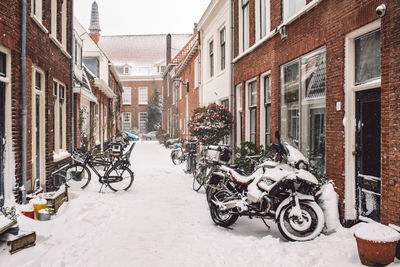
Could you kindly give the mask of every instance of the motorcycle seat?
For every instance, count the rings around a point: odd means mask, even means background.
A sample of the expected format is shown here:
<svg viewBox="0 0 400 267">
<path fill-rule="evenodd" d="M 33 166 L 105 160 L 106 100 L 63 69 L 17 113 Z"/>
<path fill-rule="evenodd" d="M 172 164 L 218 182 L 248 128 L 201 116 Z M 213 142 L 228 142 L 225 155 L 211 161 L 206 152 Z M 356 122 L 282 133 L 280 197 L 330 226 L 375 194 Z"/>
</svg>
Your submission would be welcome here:
<svg viewBox="0 0 400 267">
<path fill-rule="evenodd" d="M 234 181 L 238 183 L 243 185 L 247 185 L 251 183 L 254 179 L 254 175 L 252 174 L 247 176 L 239 173 L 239 172 L 233 169 L 226 166 L 221 166 L 221 169 L 225 171 L 230 175 L 233 180 Z"/>
</svg>

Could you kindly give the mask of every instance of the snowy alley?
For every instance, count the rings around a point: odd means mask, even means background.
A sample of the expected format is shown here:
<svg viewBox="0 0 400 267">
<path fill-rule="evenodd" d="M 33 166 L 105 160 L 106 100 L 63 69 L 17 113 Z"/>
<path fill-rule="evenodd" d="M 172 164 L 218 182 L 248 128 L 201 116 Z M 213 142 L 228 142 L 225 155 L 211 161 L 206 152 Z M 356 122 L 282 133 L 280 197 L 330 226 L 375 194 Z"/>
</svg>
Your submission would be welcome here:
<svg viewBox="0 0 400 267">
<path fill-rule="evenodd" d="M 69 192 L 70 201 L 64 204 L 58 215 L 47 221 L 34 221 L 23 216 L 18 218 L 21 228 L 37 231 L 37 245 L 10 256 L 3 243 L 0 247 L 0 267 L 17 266 L 198 266 L 361 266 L 358 256 L 355 239 L 352 234 L 355 228 L 342 230 L 329 236 L 322 235 L 310 242 L 285 242 L 273 222 L 270 222 L 271 230 L 267 229 L 261 220 L 242 218 L 230 229 L 218 228 L 211 220 L 203 188 L 198 194 L 192 190 L 192 176 L 182 172 L 183 165 L 174 166 L 170 159 L 170 151 L 156 142 L 143 142 L 136 145 L 131 156 L 132 168 L 135 173 L 135 179 L 130 191 L 114 193 L 107 189 L 99 193 L 100 183 L 93 177 L 88 189 Z M 400 264 L 398 260 L 389 266 Z"/>
</svg>

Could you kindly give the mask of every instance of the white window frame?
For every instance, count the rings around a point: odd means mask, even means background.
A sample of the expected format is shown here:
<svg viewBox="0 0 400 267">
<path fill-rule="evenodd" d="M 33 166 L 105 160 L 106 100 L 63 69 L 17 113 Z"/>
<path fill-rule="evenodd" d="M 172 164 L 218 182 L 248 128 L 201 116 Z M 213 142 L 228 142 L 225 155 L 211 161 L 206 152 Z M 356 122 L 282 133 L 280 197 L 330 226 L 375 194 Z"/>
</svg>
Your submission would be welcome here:
<svg viewBox="0 0 400 267">
<path fill-rule="evenodd" d="M 236 146 L 240 146 L 241 142 L 241 128 L 242 126 L 240 122 L 241 122 L 242 106 L 242 85 L 241 83 L 235 86 L 236 93 L 236 127 L 237 125 L 236 134 L 236 142 L 237 142 Z"/>
<path fill-rule="evenodd" d="M 122 101 L 122 105 L 131 105 L 132 103 L 132 88 L 130 87 L 123 87 Z"/>
<path fill-rule="evenodd" d="M 61 9 L 61 43 L 64 50 L 67 50 L 67 9 L 68 11 L 67 4 L 68 0 L 63 0 L 62 6 Z"/>
<path fill-rule="evenodd" d="M 132 119 L 131 112 L 122 112 L 122 126 L 123 130 L 130 129 L 132 128 Z M 124 126 L 129 123 L 129 127 L 124 127 Z M 124 117 L 126 116 L 124 115 L 130 115 L 128 116 Z"/>
<path fill-rule="evenodd" d="M 31 15 L 36 18 L 37 21 L 38 19 L 38 22 L 42 23 L 43 19 L 42 20 L 43 15 L 42 8 L 42 1 L 44 0 L 31 0 Z"/>
<path fill-rule="evenodd" d="M 58 0 L 51 0 L 51 34 L 56 40 L 57 36 L 57 6 Z M 35 0 L 31 1 L 33 2 Z"/>
<path fill-rule="evenodd" d="M 249 94 L 249 84 L 253 82 L 255 82 L 255 86 L 256 92 L 257 92 L 257 77 L 255 77 L 251 79 L 247 81 L 246 80 L 245 96 L 245 141 L 250 141 L 250 107 L 255 108 L 256 110 L 256 119 L 257 117 L 257 103 L 258 99 L 256 100 L 256 104 L 255 104 L 251 106 L 249 104 L 250 99 Z M 257 94 L 257 98 L 259 97 L 258 94 Z"/>
<path fill-rule="evenodd" d="M 270 5 L 270 0 L 256 0 L 255 7 L 255 27 L 256 41 L 258 41 L 262 39 L 267 35 L 270 33 L 271 21 L 270 22 L 271 18 L 270 12 L 271 14 Z"/>
<path fill-rule="evenodd" d="M 250 29 L 249 20 L 249 0 L 243 0 L 238 0 L 239 18 L 239 51 L 242 52 L 246 51 L 249 47 L 249 33 Z M 244 18 L 244 11 L 247 7 L 247 16 L 248 17 Z M 243 5 L 243 1 L 246 3 Z"/>
<path fill-rule="evenodd" d="M 141 105 L 147 105 L 148 103 L 148 87 L 139 87 L 138 90 L 138 104 Z M 145 92 L 144 91 L 146 92 L 145 97 L 141 94 L 141 92 Z"/>
<path fill-rule="evenodd" d="M 219 42 L 219 69 L 222 73 L 226 68 L 226 52 L 227 44 L 226 40 L 227 36 L 227 33 L 225 25 L 223 25 L 218 32 Z M 224 39 L 220 38 L 222 37 L 222 32 L 224 33 L 223 35 Z"/>
<path fill-rule="evenodd" d="M 197 56 L 194 61 L 194 89 L 198 88 L 199 86 L 199 57 Z"/>
<path fill-rule="evenodd" d="M 40 178 L 40 183 L 45 185 L 46 179 L 45 171 L 46 167 L 46 163 L 45 150 L 46 145 L 45 130 L 46 127 L 45 114 L 46 87 L 45 72 L 33 65 L 32 70 L 32 104 L 31 108 L 32 114 L 32 137 L 32 174 L 33 182 L 36 178 Z M 41 164 L 39 172 L 40 172 L 40 177 L 36 177 L 36 156 L 35 158 L 36 151 L 36 135 L 34 132 L 36 125 L 36 120 L 39 120 L 40 127 L 39 129 L 40 147 L 41 145 L 39 155 Z M 35 86 L 36 78 L 36 72 L 39 72 L 41 75 L 41 89 L 37 90 Z M 36 113 L 35 109 L 36 105 L 36 95 L 39 95 L 40 101 L 41 103 L 39 113 L 39 118 L 36 117 Z"/>
<path fill-rule="evenodd" d="M 356 120 L 355 121 L 356 111 L 355 103 L 356 97 L 356 92 L 381 87 L 381 79 L 379 78 L 369 82 L 357 85 L 355 83 L 355 39 L 370 32 L 381 28 L 381 20 L 379 19 L 345 35 L 345 56 L 344 83 L 345 101 L 344 106 L 346 117 L 344 120 L 345 144 L 345 188 L 344 197 L 346 200 L 344 210 L 344 218 L 347 220 L 354 220 L 357 218 L 356 191 L 355 166 L 356 166 L 355 157 L 352 152 L 355 151 L 356 142 L 355 138 Z"/>
<path fill-rule="evenodd" d="M 5 142 L 6 142 L 4 154 L 5 165 L 4 166 L 4 177 L 11 177 L 9 179 L 6 178 L 4 181 L 4 195 L 5 199 L 9 199 L 11 196 L 15 181 L 12 177 L 14 177 L 15 168 L 13 164 L 7 164 L 12 162 L 14 156 L 13 151 L 12 131 L 12 127 L 6 127 L 5 132 Z M 12 106 L 11 108 L 12 88 L 11 83 L 12 79 L 11 66 L 11 51 L 4 47 L 0 46 L 0 51 L 6 55 L 6 77 L 0 76 L 0 82 L 5 83 L 5 125 L 12 125 Z"/>
<path fill-rule="evenodd" d="M 264 95 L 265 80 L 264 82 L 265 77 L 269 76 L 269 87 L 271 91 L 271 71 L 267 71 L 261 75 L 260 84 L 260 99 L 259 103 L 260 117 L 260 144 L 264 145 L 264 149 L 267 146 L 265 138 L 266 132 L 266 123 L 265 112 L 266 114 L 265 105 L 265 93 Z M 270 103 L 272 102 L 270 98 Z"/>
<path fill-rule="evenodd" d="M 66 113 L 67 100 L 66 93 L 67 92 L 66 85 L 62 83 L 57 79 L 53 79 L 53 89 L 54 109 L 54 152 L 56 155 L 61 153 L 67 151 L 66 140 L 66 136 L 67 132 L 66 127 L 67 126 L 66 121 L 67 118 Z M 61 100 L 60 95 L 61 87 L 65 88 L 64 89 L 63 95 L 62 116 L 62 126 L 60 123 L 60 106 Z M 62 137 L 62 145 L 60 148 L 60 127 L 62 131 L 61 135 Z M 54 90 L 57 90 L 57 95 L 54 95 Z"/>
<path fill-rule="evenodd" d="M 215 60 L 214 45 L 214 41 L 212 38 L 208 43 L 208 50 L 209 68 L 209 75 L 210 79 L 214 77 L 215 73 Z"/>
<path fill-rule="evenodd" d="M 294 16 L 302 10 L 307 4 L 306 0 L 282 0 L 282 22 L 285 22 L 290 20 L 290 18 Z M 288 13 L 289 10 L 288 5 L 289 3 L 292 4 L 297 1 L 298 2 L 297 5 L 302 5 L 302 6 L 289 15 Z M 302 1 L 301 3 L 299 2 Z"/>
<path fill-rule="evenodd" d="M 138 127 L 140 132 L 145 132 L 146 132 L 146 129 L 145 129 L 142 131 L 141 126 L 141 116 L 142 114 L 146 114 L 146 123 L 147 125 L 148 116 L 148 112 L 138 112 Z"/>
</svg>

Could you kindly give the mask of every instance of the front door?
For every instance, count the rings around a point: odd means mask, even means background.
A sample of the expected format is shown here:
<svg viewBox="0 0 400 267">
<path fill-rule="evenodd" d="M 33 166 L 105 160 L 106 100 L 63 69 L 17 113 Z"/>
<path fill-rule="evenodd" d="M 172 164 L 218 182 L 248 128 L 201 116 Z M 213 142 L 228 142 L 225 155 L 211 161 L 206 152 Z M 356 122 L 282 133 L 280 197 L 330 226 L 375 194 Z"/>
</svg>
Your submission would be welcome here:
<svg viewBox="0 0 400 267">
<path fill-rule="evenodd" d="M 4 205 L 4 198 L 5 194 L 4 185 L 4 177 L 5 155 L 5 123 L 5 83 L 1 82 L 0 83 L 0 207 Z"/>
<path fill-rule="evenodd" d="M 380 88 L 362 91 L 356 93 L 356 169 L 357 198 L 358 208 L 358 214 L 360 218 L 366 217 L 380 222 L 381 184 L 381 121 Z"/>
</svg>

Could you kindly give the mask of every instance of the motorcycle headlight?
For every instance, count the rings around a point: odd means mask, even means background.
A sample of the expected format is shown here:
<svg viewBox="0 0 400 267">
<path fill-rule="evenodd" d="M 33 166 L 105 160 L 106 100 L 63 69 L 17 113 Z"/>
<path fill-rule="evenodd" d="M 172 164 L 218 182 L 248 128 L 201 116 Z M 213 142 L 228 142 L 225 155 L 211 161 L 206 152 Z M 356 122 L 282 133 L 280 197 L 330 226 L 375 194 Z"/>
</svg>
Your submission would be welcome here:
<svg viewBox="0 0 400 267">
<path fill-rule="evenodd" d="M 300 162 L 298 166 L 299 170 L 300 169 L 308 170 L 308 168 L 307 164 L 303 163 L 305 162 Z"/>
</svg>

